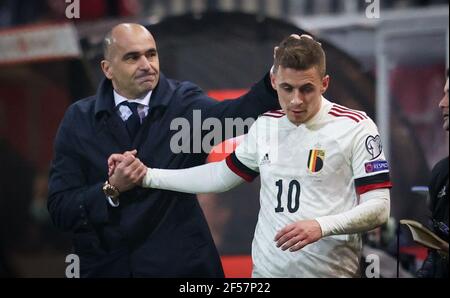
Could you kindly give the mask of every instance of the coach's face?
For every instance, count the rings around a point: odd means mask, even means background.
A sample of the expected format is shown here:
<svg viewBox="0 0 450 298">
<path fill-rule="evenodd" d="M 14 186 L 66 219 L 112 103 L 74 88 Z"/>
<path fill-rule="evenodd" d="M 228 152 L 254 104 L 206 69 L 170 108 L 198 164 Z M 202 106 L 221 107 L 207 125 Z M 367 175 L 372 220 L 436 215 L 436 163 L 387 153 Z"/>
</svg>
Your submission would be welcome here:
<svg viewBox="0 0 450 298">
<path fill-rule="evenodd" d="M 107 78 L 111 79 L 114 89 L 121 95 L 127 98 L 137 98 L 143 96 L 155 88 L 159 80 L 159 59 L 155 41 L 150 32 L 143 26 L 136 24 L 120 24 L 112 30 L 110 49 L 107 56 L 102 62 L 102 68 Z"/>
<path fill-rule="evenodd" d="M 307 70 L 297 70 L 280 66 L 276 72 L 271 77 L 272 86 L 277 91 L 280 104 L 283 110 L 286 114 L 289 120 L 297 126 L 310 120 L 320 110 L 322 94 L 327 90 L 329 82 L 329 76 L 321 77 L 316 67 L 311 68 Z"/>
</svg>

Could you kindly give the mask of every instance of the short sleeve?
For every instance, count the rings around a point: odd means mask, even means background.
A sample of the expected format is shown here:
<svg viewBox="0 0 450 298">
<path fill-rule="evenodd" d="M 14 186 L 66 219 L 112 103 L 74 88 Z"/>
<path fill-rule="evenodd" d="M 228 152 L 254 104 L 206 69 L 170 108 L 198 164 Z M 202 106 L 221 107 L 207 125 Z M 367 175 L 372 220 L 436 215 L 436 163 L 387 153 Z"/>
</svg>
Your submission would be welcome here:
<svg viewBox="0 0 450 298">
<path fill-rule="evenodd" d="M 380 136 L 376 124 L 370 119 L 360 122 L 356 130 L 356 134 L 353 139 L 353 143 L 351 160 L 356 191 L 358 195 L 360 195 L 371 190 L 383 188 L 388 188 L 392 187 L 389 172 L 389 166 L 384 153 Z"/>
</svg>

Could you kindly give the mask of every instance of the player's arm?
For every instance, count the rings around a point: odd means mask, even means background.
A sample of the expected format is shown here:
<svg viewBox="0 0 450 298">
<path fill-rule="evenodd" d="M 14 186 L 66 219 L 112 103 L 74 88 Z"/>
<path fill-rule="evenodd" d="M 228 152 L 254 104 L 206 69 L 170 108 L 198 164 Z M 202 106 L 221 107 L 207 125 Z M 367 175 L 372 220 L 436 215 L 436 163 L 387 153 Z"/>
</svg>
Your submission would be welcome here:
<svg viewBox="0 0 450 298">
<path fill-rule="evenodd" d="M 184 169 L 175 170 L 159 169 L 153 169 L 149 168 L 146 175 L 143 180 L 142 186 L 145 188 L 152 188 L 197 194 L 198 193 L 217 193 L 224 192 L 235 187 L 244 181 L 242 178 L 229 169 L 225 161 L 206 164 L 201 166 Z"/>
<path fill-rule="evenodd" d="M 357 206 L 348 211 L 333 215 L 325 216 L 310 220 L 302 220 L 288 225 L 278 232 L 275 238 L 277 246 L 284 250 L 296 251 L 311 243 L 315 242 L 325 236 L 356 233 L 370 230 L 386 222 L 389 216 L 390 202 L 390 198 L 389 189 L 384 188 L 368 191 L 360 196 L 361 203 Z"/>
<path fill-rule="evenodd" d="M 215 193 L 224 192 L 235 187 L 245 181 L 250 182 L 259 175 L 255 166 L 253 155 L 249 149 L 249 144 L 253 138 L 253 131 L 251 130 L 242 143 L 237 147 L 236 151 L 229 155 L 224 161 L 211 163 L 204 165 L 191 168 L 178 170 L 156 169 L 148 169 L 146 175 L 143 180 L 142 186 L 146 188 L 153 188 L 191 193 Z"/>
<path fill-rule="evenodd" d="M 359 198 L 359 204 L 352 209 L 340 214 L 326 216 L 316 219 L 319 223 L 322 231 L 322 236 L 357 233 L 367 231 L 385 223 L 389 219 L 390 205 L 390 194 L 389 189 L 392 185 L 390 179 L 388 163 L 385 158 L 378 130 L 374 122 L 369 118 L 359 124 L 355 129 L 355 137 L 354 137 L 349 158 L 351 161 L 354 178 L 355 189 L 356 193 Z"/>
<path fill-rule="evenodd" d="M 390 212 L 390 194 L 389 189 L 385 188 L 368 191 L 360 196 L 361 203 L 349 211 L 334 215 L 321 217 L 316 219 L 320 226 L 321 227 L 322 237 L 331 235 L 348 234 L 363 232 L 373 229 L 387 222 Z"/>
<path fill-rule="evenodd" d="M 162 169 L 148 168 L 147 172 L 142 181 L 142 187 L 147 188 L 152 188 L 182 192 L 191 193 L 218 193 L 223 192 L 235 187 L 245 181 L 249 182 L 258 176 L 256 159 L 255 144 L 255 123 L 236 150 L 223 161 L 185 169 Z M 109 175 L 113 174 L 115 166 L 122 162 L 127 155 L 131 154 L 131 151 L 124 154 L 112 154 L 108 160 Z"/>
<path fill-rule="evenodd" d="M 152 188 L 182 192 L 191 193 L 216 193 L 223 192 L 235 187 L 245 181 L 250 182 L 259 175 L 258 168 L 256 148 L 256 130 L 258 120 L 252 126 L 247 134 L 234 152 L 229 155 L 224 161 L 220 162 L 211 163 L 200 166 L 184 169 L 162 169 L 148 168 L 145 176 L 142 182 L 142 187 L 147 188 Z M 112 175 L 117 164 L 123 161 L 127 154 L 131 154 L 131 151 L 124 154 L 112 154 L 108 160 L 109 175 Z"/>
</svg>

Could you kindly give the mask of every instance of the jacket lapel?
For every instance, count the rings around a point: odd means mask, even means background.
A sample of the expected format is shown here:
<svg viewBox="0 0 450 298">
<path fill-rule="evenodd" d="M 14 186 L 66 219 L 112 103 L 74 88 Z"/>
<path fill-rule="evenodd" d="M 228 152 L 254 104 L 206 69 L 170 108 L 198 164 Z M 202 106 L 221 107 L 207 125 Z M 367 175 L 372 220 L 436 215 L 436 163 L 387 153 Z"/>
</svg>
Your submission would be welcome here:
<svg viewBox="0 0 450 298">
<path fill-rule="evenodd" d="M 131 140 L 124 123 L 121 118 L 117 115 L 112 115 L 106 119 L 105 123 L 106 127 L 106 131 L 108 131 L 113 137 L 120 147 L 120 148 L 124 150 L 129 150 L 132 144 L 131 145 Z"/>
<path fill-rule="evenodd" d="M 95 115 L 98 120 L 100 125 L 98 130 L 102 130 L 109 138 L 112 137 L 123 151 L 131 149 L 131 141 L 129 135 L 127 131 L 124 123 L 117 113 L 114 108 L 114 101 L 112 84 L 110 80 L 104 78 L 100 84 L 96 96 Z"/>
<path fill-rule="evenodd" d="M 149 105 L 149 111 L 147 116 L 144 120 L 138 133 L 135 138 L 133 144 L 133 148 L 139 148 L 144 143 L 147 138 L 153 137 L 149 135 L 150 128 L 162 115 L 169 104 L 173 93 L 173 88 L 171 87 L 169 82 L 164 75 L 165 74 L 160 73 L 160 79 L 157 86 L 152 93 Z"/>
<path fill-rule="evenodd" d="M 104 78 L 100 84 L 96 96 L 95 114 L 98 119 L 101 119 L 102 124 L 99 129 L 102 130 L 101 126 L 104 126 L 106 134 L 110 134 L 120 147 L 123 150 L 137 149 L 149 137 L 148 133 L 152 124 L 154 123 L 157 118 L 161 117 L 164 110 L 169 104 L 173 93 L 173 87 L 161 72 L 159 82 L 151 97 L 148 115 L 144 121 L 134 141 L 132 143 L 123 121 L 117 114 L 114 109 L 113 87 L 110 80 Z"/>
</svg>

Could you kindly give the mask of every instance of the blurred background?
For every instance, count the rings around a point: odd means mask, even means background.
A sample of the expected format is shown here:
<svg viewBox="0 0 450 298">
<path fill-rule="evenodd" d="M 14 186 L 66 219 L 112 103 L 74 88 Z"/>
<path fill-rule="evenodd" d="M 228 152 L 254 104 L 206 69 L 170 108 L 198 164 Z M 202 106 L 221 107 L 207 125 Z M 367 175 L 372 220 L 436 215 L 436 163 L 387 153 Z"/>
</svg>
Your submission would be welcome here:
<svg viewBox="0 0 450 298">
<path fill-rule="evenodd" d="M 449 4 L 447 0 L 383 0 L 379 1 L 347 0 L 83 0 L 75 1 L 53 0 L 0 0 L 0 185 L 0 276 L 23 277 L 64 277 L 66 256 L 71 252 L 71 236 L 56 230 L 51 223 L 46 207 L 48 170 L 52 155 L 53 140 L 66 108 L 75 101 L 92 94 L 101 78 L 102 38 L 111 27 L 122 22 L 136 22 L 147 26 L 155 37 L 160 55 L 161 70 L 170 78 L 193 81 L 217 100 L 241 94 L 268 71 L 272 64 L 273 47 L 289 34 L 307 32 L 320 40 L 327 54 L 328 72 L 333 80 L 325 96 L 332 101 L 367 112 L 378 124 L 389 161 L 394 185 L 391 195 L 391 219 L 387 225 L 365 234 L 365 252 L 377 252 L 382 258 L 382 276 L 395 278 L 397 254 L 402 265 L 401 276 L 412 277 L 426 255 L 426 250 L 414 244 L 407 230 L 399 229 L 400 251 L 398 255 L 396 233 L 399 219 L 408 218 L 427 224 L 429 219 L 426 193 L 416 187 L 427 185 L 432 166 L 449 152 L 448 133 L 444 132 L 438 103 L 442 96 L 448 65 L 449 41 Z M 200 195 L 200 201 L 229 277 L 247 277 L 251 272 L 250 250 L 259 207 L 259 180 L 219 195 Z M 212 152 L 207 160 L 220 160 L 226 156 Z M 373 3 L 380 3 L 380 11 L 369 9 Z M 79 3 L 79 11 L 69 6 Z"/>
</svg>

